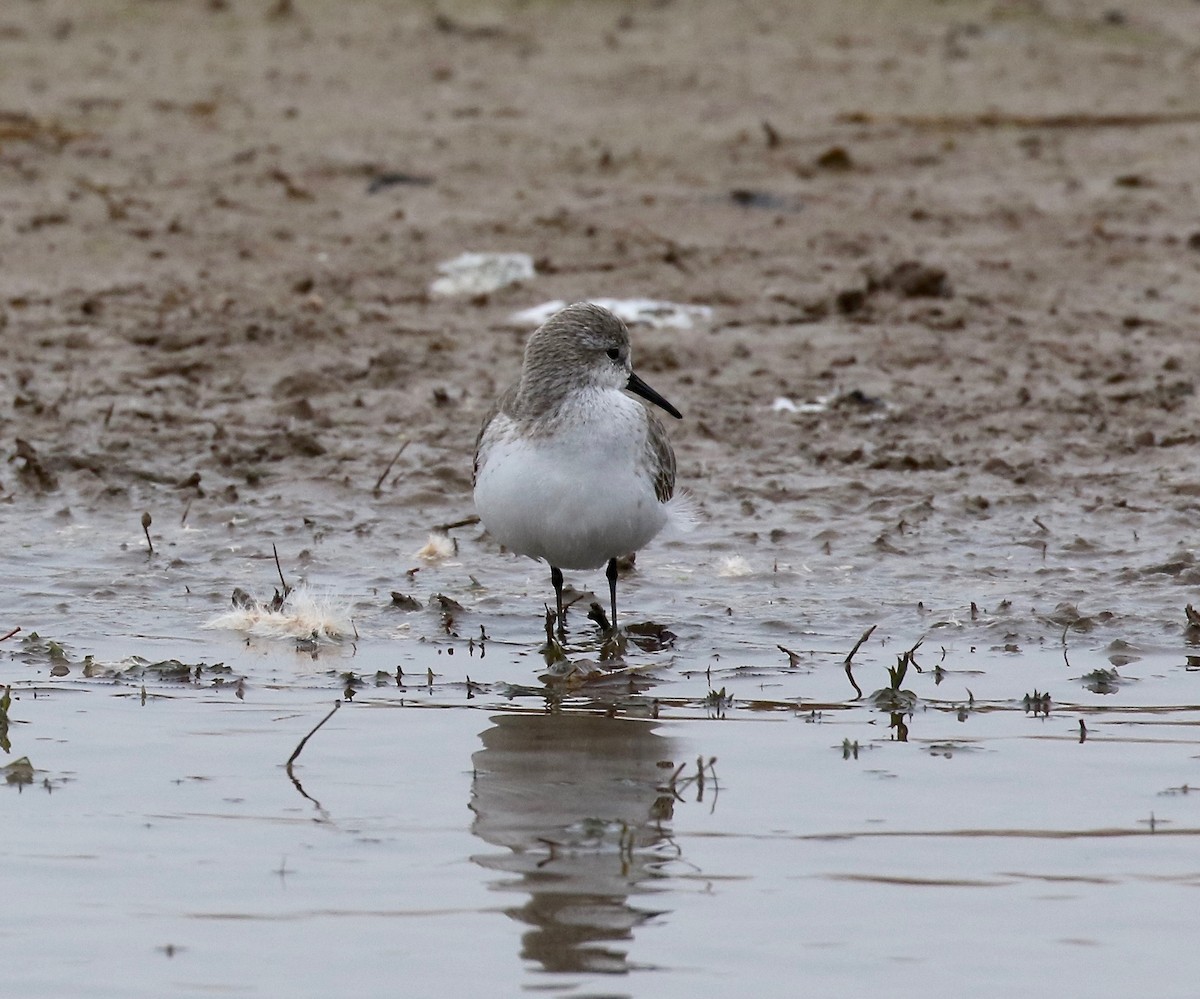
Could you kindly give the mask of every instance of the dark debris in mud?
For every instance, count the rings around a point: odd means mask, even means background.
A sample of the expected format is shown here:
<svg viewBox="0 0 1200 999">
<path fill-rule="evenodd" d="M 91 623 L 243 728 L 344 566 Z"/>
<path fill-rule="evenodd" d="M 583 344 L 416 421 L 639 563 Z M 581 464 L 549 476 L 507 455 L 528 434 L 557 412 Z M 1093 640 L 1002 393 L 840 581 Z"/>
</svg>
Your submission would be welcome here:
<svg viewBox="0 0 1200 999">
<path fill-rule="evenodd" d="M 673 647 L 677 638 L 676 634 L 660 623 L 650 621 L 628 624 L 623 628 L 631 640 L 642 652 L 651 653 L 661 652 Z"/>
<path fill-rule="evenodd" d="M 1036 717 L 1048 717 L 1053 703 L 1049 692 L 1041 692 L 1036 689 L 1030 694 L 1025 694 L 1022 700 L 1023 710 L 1027 713 L 1031 713 Z"/>
<path fill-rule="evenodd" d="M 424 607 L 419 600 L 412 596 L 398 591 L 391 591 L 391 607 L 404 611 L 416 611 L 420 610 Z"/>
<path fill-rule="evenodd" d="M 1186 624 L 1184 628 L 1184 636 L 1189 644 L 1200 644 L 1200 611 L 1197 611 L 1190 602 L 1185 608 L 1185 612 Z"/>
<path fill-rule="evenodd" d="M 57 491 L 59 487 L 58 478 L 43 462 L 36 449 L 26 440 L 17 437 L 15 441 L 15 450 L 8 460 L 16 464 L 19 481 L 33 493 L 42 494 Z"/>
<path fill-rule="evenodd" d="M 151 680 L 161 683 L 219 687 L 233 684 L 240 690 L 244 689 L 245 677 L 234 677 L 232 668 L 221 662 L 185 662 L 175 659 L 153 661 L 135 655 L 114 663 L 101 661 L 91 654 L 76 659 L 71 647 L 33 632 L 24 638 L 14 658 L 27 665 L 46 669 L 51 677 L 62 678 L 74 675 L 81 679 L 115 681 L 133 684 Z"/>
</svg>

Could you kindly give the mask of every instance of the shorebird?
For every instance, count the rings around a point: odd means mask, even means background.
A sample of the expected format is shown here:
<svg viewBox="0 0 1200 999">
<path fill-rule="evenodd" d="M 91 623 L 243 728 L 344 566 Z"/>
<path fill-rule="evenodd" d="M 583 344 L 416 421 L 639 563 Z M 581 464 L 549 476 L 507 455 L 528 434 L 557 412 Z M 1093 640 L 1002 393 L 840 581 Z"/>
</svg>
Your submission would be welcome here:
<svg viewBox="0 0 1200 999">
<path fill-rule="evenodd" d="M 476 442 L 473 477 L 474 499 L 481 521 L 496 540 L 510 550 L 549 563 L 555 594 L 559 637 L 565 639 L 562 569 L 591 570 L 607 564 L 613 635 L 617 627 L 617 558 L 641 549 L 670 522 L 686 517 L 674 492 L 676 459 L 662 422 L 648 408 L 624 393 L 627 389 L 681 420 L 681 413 L 632 371 L 629 331 L 623 321 L 607 309 L 588 303 L 575 303 L 553 315 L 528 337 L 520 379 L 502 394 L 485 417 Z"/>
</svg>

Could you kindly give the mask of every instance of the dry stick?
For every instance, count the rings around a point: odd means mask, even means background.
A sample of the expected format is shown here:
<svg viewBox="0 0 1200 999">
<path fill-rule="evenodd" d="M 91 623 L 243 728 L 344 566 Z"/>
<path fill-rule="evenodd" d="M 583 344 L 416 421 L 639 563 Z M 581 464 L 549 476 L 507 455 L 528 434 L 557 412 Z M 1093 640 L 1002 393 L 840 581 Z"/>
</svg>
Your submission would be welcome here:
<svg viewBox="0 0 1200 999">
<path fill-rule="evenodd" d="M 447 533 L 451 530 L 458 528 L 474 525 L 480 523 L 480 517 L 477 515 L 472 515 L 456 521 L 434 526 L 431 530 L 441 533 Z"/>
<path fill-rule="evenodd" d="M 785 654 L 789 660 L 789 667 L 794 667 L 798 665 L 801 660 L 801 655 L 781 645 L 777 645 L 777 648 Z"/>
<path fill-rule="evenodd" d="M 290 593 L 291 589 L 286 582 L 283 575 L 277 550 L 274 542 L 272 546 L 273 549 L 274 559 L 283 589 L 284 598 Z"/>
<path fill-rule="evenodd" d="M 903 658 L 908 664 L 913 666 L 919 673 L 924 671 L 916 662 L 914 657 L 917 650 L 924 642 L 925 635 L 903 654 Z"/>
<path fill-rule="evenodd" d="M 0 641 L 4 641 L 16 635 L 22 630 L 20 626 L 14 628 L 8 633 L 0 637 Z"/>
<path fill-rule="evenodd" d="M 1078 622 L 1082 618 L 1077 618 L 1065 624 L 1061 638 L 1062 652 L 1065 665 L 1070 668 L 1067 645 L 1067 636 L 1070 628 Z"/>
<path fill-rule="evenodd" d="M 863 696 L 862 691 L 852 675 L 851 666 L 852 659 L 859 649 L 869 638 L 878 625 L 873 625 L 865 631 L 845 658 L 844 663 L 845 670 L 847 677 L 854 688 L 859 699 Z"/>
<path fill-rule="evenodd" d="M 141 524 L 149 546 L 149 554 L 154 555 L 154 550 L 149 531 L 152 521 L 151 516 L 149 512 L 144 512 L 141 518 Z"/>
<path fill-rule="evenodd" d="M 710 757 L 708 761 L 708 767 L 711 774 L 711 780 L 713 792 L 712 802 L 710 808 L 710 814 L 715 813 L 716 800 L 719 795 L 719 782 L 715 768 L 716 757 Z"/>
<path fill-rule="evenodd" d="M 377 480 L 373 488 L 373 493 L 378 493 L 384 481 L 390 472 L 396 462 L 410 443 L 410 439 L 406 438 L 402 443 Z"/>
<path fill-rule="evenodd" d="M 340 708 L 341 700 L 336 700 L 334 706 L 322 720 L 306 735 L 301 740 L 287 761 L 286 766 L 286 770 L 289 776 L 294 780 L 292 769 L 293 764 L 300 754 L 308 741 L 336 712 Z"/>
</svg>

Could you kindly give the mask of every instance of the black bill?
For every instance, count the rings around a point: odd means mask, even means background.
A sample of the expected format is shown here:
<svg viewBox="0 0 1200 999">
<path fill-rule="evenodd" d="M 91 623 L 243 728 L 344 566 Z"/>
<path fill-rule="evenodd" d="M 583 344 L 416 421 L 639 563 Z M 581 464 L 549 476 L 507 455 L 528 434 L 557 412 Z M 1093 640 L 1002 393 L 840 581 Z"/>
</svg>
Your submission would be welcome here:
<svg viewBox="0 0 1200 999">
<path fill-rule="evenodd" d="M 682 419 L 681 413 L 663 397 L 648 385 L 635 373 L 631 373 L 626 388 L 635 394 L 658 406 L 677 419 Z"/>
</svg>

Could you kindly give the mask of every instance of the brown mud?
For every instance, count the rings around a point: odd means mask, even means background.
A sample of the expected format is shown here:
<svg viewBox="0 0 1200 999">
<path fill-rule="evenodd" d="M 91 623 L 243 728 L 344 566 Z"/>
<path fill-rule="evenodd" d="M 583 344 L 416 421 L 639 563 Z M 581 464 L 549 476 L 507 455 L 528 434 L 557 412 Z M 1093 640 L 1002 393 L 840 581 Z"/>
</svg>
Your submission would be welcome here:
<svg viewBox="0 0 1200 999">
<path fill-rule="evenodd" d="M 1098 611 L 1126 581 L 1200 581 L 1189 547 L 1200 507 L 1195 348 L 1199 312 L 1200 10 L 1184 0 L 1114 8 L 1110 2 L 470 3 L 29 0 L 0 13 L 0 507 L 18 535 L 31 520 L 107 511 L 139 533 L 139 518 L 295 522 L 323 495 L 347 499 L 326 529 L 396 555 L 398 577 L 430 527 L 470 516 L 470 453 L 480 415 L 515 372 L 524 335 L 510 315 L 551 298 L 645 296 L 713 307 L 713 320 L 692 330 L 635 329 L 637 368 L 687 416 L 672 429 L 681 478 L 709 519 L 699 544 L 771 560 L 908 560 L 901 603 L 922 599 L 921 580 L 972 573 L 965 561 L 981 546 L 1105 563 Z M 431 296 L 437 264 L 464 251 L 526 251 L 538 262 L 534 280 L 469 300 Z M 1187 586 L 1156 597 L 1157 627 L 1183 629 Z M 866 621 L 835 629 L 851 640 Z"/>
</svg>

